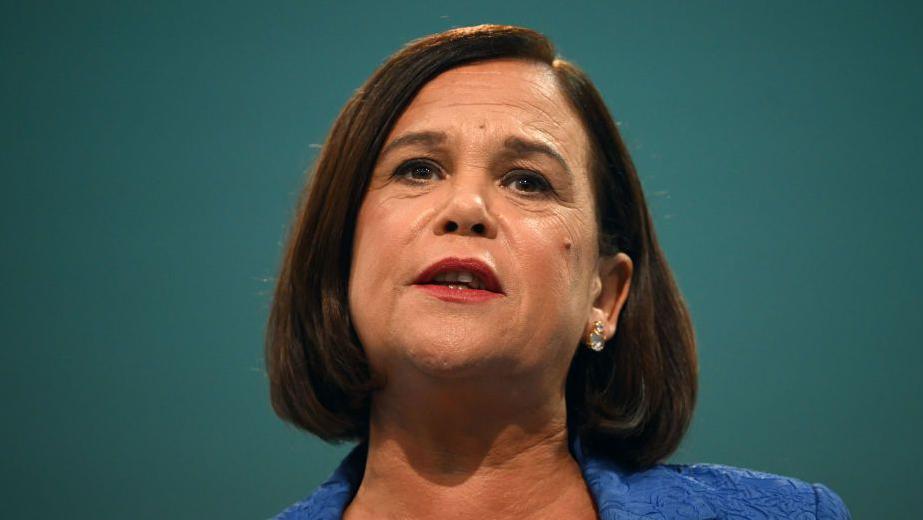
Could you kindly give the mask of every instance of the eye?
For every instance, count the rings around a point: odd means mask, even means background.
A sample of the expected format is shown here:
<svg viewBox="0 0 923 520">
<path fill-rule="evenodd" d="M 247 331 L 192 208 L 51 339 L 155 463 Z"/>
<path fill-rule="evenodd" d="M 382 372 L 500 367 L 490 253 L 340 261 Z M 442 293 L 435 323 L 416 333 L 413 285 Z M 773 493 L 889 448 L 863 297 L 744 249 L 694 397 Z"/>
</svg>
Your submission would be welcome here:
<svg viewBox="0 0 923 520">
<path fill-rule="evenodd" d="M 421 183 L 438 178 L 439 174 L 439 169 L 434 165 L 427 161 L 415 160 L 411 160 L 400 165 L 395 171 L 393 176 L 402 180 L 414 183 Z"/>
<path fill-rule="evenodd" d="M 553 191 L 549 182 L 541 174 L 527 170 L 516 170 L 506 175 L 502 180 L 502 184 L 509 187 L 518 192 L 531 195 L 547 193 Z"/>
</svg>

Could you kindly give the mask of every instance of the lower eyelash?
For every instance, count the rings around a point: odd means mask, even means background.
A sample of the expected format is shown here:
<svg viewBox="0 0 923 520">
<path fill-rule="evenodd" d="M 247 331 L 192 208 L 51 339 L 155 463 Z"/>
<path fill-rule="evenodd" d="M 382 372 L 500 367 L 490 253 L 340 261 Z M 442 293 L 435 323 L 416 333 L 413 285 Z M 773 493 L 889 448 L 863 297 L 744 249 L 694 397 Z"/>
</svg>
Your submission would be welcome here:
<svg viewBox="0 0 923 520">
<path fill-rule="evenodd" d="M 433 175 L 439 175 L 438 169 L 431 164 L 419 161 L 408 161 L 398 166 L 391 175 L 392 178 L 399 178 L 411 182 L 426 182 L 422 179 L 415 179 L 406 175 L 412 172 L 414 168 L 421 167 L 425 167 L 432 171 Z"/>
<path fill-rule="evenodd" d="M 529 173 L 526 175 L 517 175 L 513 182 L 522 178 L 527 178 L 540 184 L 540 190 L 536 192 L 530 192 L 536 195 L 541 194 L 552 194 L 556 192 L 550 182 L 542 175 L 526 168 L 522 168 L 518 171 L 527 172 Z M 529 192 L 521 192 L 524 193 L 531 193 Z"/>
</svg>

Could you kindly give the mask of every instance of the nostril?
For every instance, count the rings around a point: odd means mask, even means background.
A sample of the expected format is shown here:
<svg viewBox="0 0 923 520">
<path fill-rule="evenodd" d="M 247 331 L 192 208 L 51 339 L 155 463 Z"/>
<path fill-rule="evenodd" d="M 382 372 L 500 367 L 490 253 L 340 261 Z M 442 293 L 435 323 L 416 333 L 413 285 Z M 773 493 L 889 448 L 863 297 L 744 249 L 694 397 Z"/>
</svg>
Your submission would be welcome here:
<svg viewBox="0 0 923 520">
<path fill-rule="evenodd" d="M 472 226 L 472 230 L 474 233 L 483 235 L 486 231 L 484 224 L 480 223 L 479 223 Z"/>
<path fill-rule="evenodd" d="M 445 224 L 445 231 L 450 233 L 456 231 L 458 228 L 458 224 L 452 221 L 450 221 Z"/>
</svg>

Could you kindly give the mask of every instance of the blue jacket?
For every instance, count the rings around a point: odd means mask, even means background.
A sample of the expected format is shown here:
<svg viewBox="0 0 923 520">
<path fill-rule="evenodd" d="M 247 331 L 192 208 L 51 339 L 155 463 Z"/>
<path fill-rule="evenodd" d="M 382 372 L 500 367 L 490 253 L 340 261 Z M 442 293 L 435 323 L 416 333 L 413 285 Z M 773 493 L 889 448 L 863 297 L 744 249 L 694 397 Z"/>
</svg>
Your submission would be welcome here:
<svg viewBox="0 0 923 520">
<path fill-rule="evenodd" d="M 629 472 L 612 460 L 595 455 L 585 449 L 574 435 L 570 448 L 582 471 L 591 493 L 601 520 L 644 519 L 850 519 L 850 514 L 838 495 L 822 484 L 811 484 L 792 478 L 716 464 L 695 464 L 691 465 L 661 464 L 640 472 Z M 284 510 L 275 518 L 285 520 L 340 520 L 345 509 L 358 489 L 364 470 L 367 446 L 361 443 L 344 460 L 332 476 L 308 497 Z"/>
</svg>

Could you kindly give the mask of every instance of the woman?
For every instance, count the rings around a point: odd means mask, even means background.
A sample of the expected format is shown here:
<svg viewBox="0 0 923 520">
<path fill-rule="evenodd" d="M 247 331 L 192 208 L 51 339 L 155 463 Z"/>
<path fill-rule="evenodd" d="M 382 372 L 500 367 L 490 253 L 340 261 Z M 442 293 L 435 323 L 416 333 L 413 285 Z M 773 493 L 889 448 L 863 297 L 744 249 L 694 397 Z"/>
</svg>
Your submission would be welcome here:
<svg viewBox="0 0 923 520">
<path fill-rule="evenodd" d="M 789 478 L 718 465 L 667 465 L 660 463 L 677 447 L 691 419 L 697 388 L 694 336 L 687 310 L 656 239 L 641 187 L 627 151 L 598 92 L 580 70 L 555 56 L 551 43 L 537 32 L 510 26 L 480 26 L 453 30 L 414 41 L 385 62 L 352 98 L 337 119 L 324 146 L 289 238 L 267 331 L 267 363 L 274 409 L 282 418 L 325 439 L 361 441 L 327 483 L 278 517 L 322 519 L 413 518 L 720 518 L 724 517 L 847 518 L 846 507 L 830 489 Z"/>
</svg>

